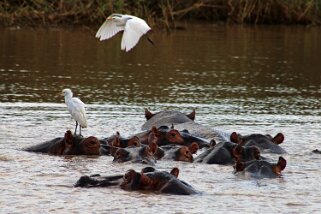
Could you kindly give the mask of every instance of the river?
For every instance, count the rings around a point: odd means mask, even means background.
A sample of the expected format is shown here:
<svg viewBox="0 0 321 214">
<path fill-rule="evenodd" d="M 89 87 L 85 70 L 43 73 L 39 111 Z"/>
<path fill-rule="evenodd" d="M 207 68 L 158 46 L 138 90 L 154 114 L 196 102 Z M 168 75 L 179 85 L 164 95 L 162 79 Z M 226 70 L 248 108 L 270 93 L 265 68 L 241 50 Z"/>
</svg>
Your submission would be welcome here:
<svg viewBox="0 0 321 214">
<path fill-rule="evenodd" d="M 321 45 L 321 29 L 305 27 L 265 26 L 193 25 L 184 30 L 178 30 L 169 34 L 155 30 L 150 36 L 154 42 L 154 47 L 144 37 L 133 50 L 127 53 L 120 50 L 121 35 L 101 43 L 95 37 L 95 32 L 85 29 L 0 29 L 0 189 L 0 213 L 215 213 L 316 213 L 320 211 L 321 193 L 320 187 L 321 175 L 321 155 L 313 154 L 312 150 L 321 148 L 321 71 L 320 67 Z M 129 169 L 139 170 L 144 166 L 139 164 L 114 164 L 110 156 L 94 157 L 61 157 L 24 152 L 23 148 L 64 135 L 65 130 L 74 128 L 74 122 L 68 113 L 60 92 L 65 88 L 70 88 L 87 106 L 88 128 L 82 130 L 84 136 L 108 137 L 118 131 L 125 136 L 138 132 L 145 121 L 144 107 L 156 112 L 163 110 L 178 110 L 188 113 L 196 108 L 196 122 L 227 132 L 237 131 L 243 134 L 258 133 L 275 135 L 281 131 L 285 136 L 285 142 L 281 145 L 288 153 L 282 156 L 288 161 L 280 179 L 248 179 L 234 175 L 232 166 L 207 165 L 159 160 L 156 165 L 157 169 L 168 170 L 176 166 L 180 169 L 180 178 L 201 191 L 201 195 L 185 196 L 162 195 L 151 193 L 127 192 L 117 188 L 97 188 L 85 189 L 72 187 L 78 178 L 85 174 L 95 174 L 110 175 L 122 173 Z M 276 161 L 278 155 L 267 155 Z"/>
</svg>

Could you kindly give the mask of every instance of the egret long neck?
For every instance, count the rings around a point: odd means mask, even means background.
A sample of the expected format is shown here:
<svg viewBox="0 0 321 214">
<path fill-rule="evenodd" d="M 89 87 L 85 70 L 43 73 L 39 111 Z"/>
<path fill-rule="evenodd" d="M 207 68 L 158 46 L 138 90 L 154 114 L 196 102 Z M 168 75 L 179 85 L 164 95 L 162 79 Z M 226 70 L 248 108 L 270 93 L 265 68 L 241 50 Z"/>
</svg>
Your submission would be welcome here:
<svg viewBox="0 0 321 214">
<path fill-rule="evenodd" d="M 72 97 L 72 94 L 66 94 L 64 97 L 65 103 L 67 104 Z"/>
</svg>

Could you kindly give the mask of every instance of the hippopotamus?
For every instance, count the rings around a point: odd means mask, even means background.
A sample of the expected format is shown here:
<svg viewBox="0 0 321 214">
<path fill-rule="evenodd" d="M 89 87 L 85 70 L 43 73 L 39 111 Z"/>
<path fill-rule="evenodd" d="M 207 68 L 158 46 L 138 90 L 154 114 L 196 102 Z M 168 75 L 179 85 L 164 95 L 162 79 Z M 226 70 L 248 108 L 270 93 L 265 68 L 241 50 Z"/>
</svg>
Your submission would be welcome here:
<svg viewBox="0 0 321 214">
<path fill-rule="evenodd" d="M 198 144 L 194 142 L 189 146 L 179 146 L 171 147 L 168 151 L 164 152 L 166 153 L 163 159 L 173 160 L 176 161 L 193 162 L 194 158 L 193 159 L 193 154 L 197 154 L 196 153 L 199 148 Z"/>
<path fill-rule="evenodd" d="M 279 154 L 283 154 L 287 152 L 286 151 L 278 145 L 281 144 L 284 140 L 284 136 L 282 133 L 278 133 L 275 137 L 270 136 L 272 135 L 252 134 L 243 136 L 240 134 L 235 133 L 237 132 L 233 132 L 230 136 L 230 140 L 235 143 L 237 143 L 241 145 L 250 146 L 257 146 L 260 150 L 263 154 L 263 152 L 267 152 Z"/>
<path fill-rule="evenodd" d="M 100 174 L 97 174 L 93 175 L 89 175 L 91 176 L 84 175 L 86 176 L 81 176 L 74 186 L 75 187 L 88 187 L 86 188 L 95 187 L 104 187 L 115 186 L 120 185 L 120 183 L 123 177 L 123 175 L 105 176 L 101 176 Z"/>
<path fill-rule="evenodd" d="M 200 193 L 190 185 L 183 181 L 179 179 L 178 180 L 179 168 L 173 168 L 170 173 L 163 171 L 158 171 L 152 168 L 148 168 L 148 170 L 143 171 L 139 173 L 132 169 L 127 171 L 120 185 L 121 188 L 128 191 L 138 190 L 151 191 L 158 193 L 172 194 L 179 195 L 187 195 L 196 194 Z"/>
<path fill-rule="evenodd" d="M 197 137 L 202 138 L 209 140 L 213 139 L 218 142 L 229 141 L 229 134 L 212 128 L 195 122 L 195 114 L 196 116 L 195 108 L 190 114 L 185 114 L 178 111 L 162 111 L 157 113 L 153 113 L 149 111 L 149 110 L 145 108 L 145 117 L 147 121 L 142 125 L 142 130 L 150 130 L 154 125 L 157 129 L 162 126 L 171 126 L 173 123 L 177 130 L 188 130 L 190 135 Z"/>
<path fill-rule="evenodd" d="M 125 175 L 103 176 L 98 175 L 83 176 L 76 182 L 75 187 L 103 187 L 118 186 L 122 189 L 129 191 L 151 191 L 157 193 L 171 194 L 180 195 L 187 195 L 196 194 L 200 193 L 190 185 L 183 181 L 177 178 L 179 173 L 179 168 L 173 168 L 170 173 L 163 171 L 158 171 L 152 167 L 145 167 L 139 172 L 134 171 L 136 170 L 131 169 L 126 172 Z"/>
<path fill-rule="evenodd" d="M 278 162 L 275 164 L 269 163 L 268 161 L 262 160 L 254 160 L 246 162 L 241 162 L 239 161 L 235 164 L 234 169 L 235 169 L 234 173 L 236 174 L 240 174 L 254 178 L 273 178 L 280 177 L 282 171 L 285 169 L 286 165 L 286 160 L 281 156 L 280 155 Z"/>
<path fill-rule="evenodd" d="M 171 145 L 182 145 L 189 146 L 193 143 L 197 143 L 199 147 L 199 148 L 208 147 L 209 143 L 205 140 L 194 136 L 190 134 L 188 130 L 184 130 L 180 131 L 174 128 L 172 124 L 171 128 L 167 126 L 161 126 L 157 128 L 154 125 L 150 130 L 134 135 L 138 136 L 142 144 L 147 144 L 152 141 L 156 142 L 158 146 Z"/>
<path fill-rule="evenodd" d="M 136 146 L 137 147 L 141 146 L 140 140 L 137 136 L 133 136 L 126 138 L 127 137 L 122 137 L 118 131 L 113 135 L 109 137 L 102 140 L 102 142 L 108 145 L 109 145 L 117 147 L 124 148 L 132 146 Z"/>
<path fill-rule="evenodd" d="M 312 153 L 319 154 L 321 154 L 321 150 L 316 149 L 312 151 Z"/>
<path fill-rule="evenodd" d="M 140 147 L 136 147 L 118 148 L 112 149 L 115 151 L 111 152 L 111 154 L 114 158 L 113 162 L 117 162 L 119 163 L 126 162 L 130 161 L 136 163 L 144 163 L 152 165 L 154 165 L 156 161 L 155 160 L 154 154 L 158 153 L 157 152 L 158 147 L 156 143 L 152 142 L 148 145 L 143 145 Z"/>
<path fill-rule="evenodd" d="M 71 131 L 67 130 L 64 137 L 59 137 L 52 140 L 41 143 L 37 145 L 26 148 L 25 151 L 41 153 L 46 153 L 52 155 L 101 155 L 105 153 L 104 149 L 100 147 L 100 142 L 96 137 L 92 136 L 85 138 L 81 136 L 77 135 L 73 135 Z"/>
<path fill-rule="evenodd" d="M 238 160 L 243 161 L 247 161 L 255 159 L 260 159 L 260 152 L 258 148 L 254 146 L 242 146 L 238 144 L 231 142 L 221 142 L 213 146 L 205 151 L 195 158 L 194 162 L 204 163 L 209 164 L 214 164 L 229 165 L 233 164 Z"/>
</svg>

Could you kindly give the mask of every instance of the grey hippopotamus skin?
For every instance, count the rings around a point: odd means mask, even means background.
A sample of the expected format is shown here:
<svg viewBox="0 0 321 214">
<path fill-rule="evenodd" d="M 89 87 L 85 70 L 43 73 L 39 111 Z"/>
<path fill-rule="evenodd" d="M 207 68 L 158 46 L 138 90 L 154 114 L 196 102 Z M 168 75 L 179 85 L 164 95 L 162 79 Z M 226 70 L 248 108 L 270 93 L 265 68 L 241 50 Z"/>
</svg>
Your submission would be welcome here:
<svg viewBox="0 0 321 214">
<path fill-rule="evenodd" d="M 321 154 L 321 150 L 317 149 L 316 149 L 312 151 L 312 153 L 317 154 Z"/>
<path fill-rule="evenodd" d="M 190 114 L 185 114 L 178 111 L 161 111 L 157 113 L 153 113 L 146 109 L 145 110 L 145 117 L 147 121 L 142 125 L 142 130 L 150 130 L 153 126 L 157 127 L 164 126 L 169 126 L 174 125 L 176 129 L 181 130 L 188 130 L 191 135 L 209 140 L 213 139 L 217 142 L 229 141 L 230 133 L 223 132 L 201 124 L 194 122 L 196 113 L 194 109 Z"/>
<path fill-rule="evenodd" d="M 44 153 L 52 155 L 102 155 L 106 153 L 105 149 L 100 146 L 100 142 L 97 138 L 92 136 L 85 138 L 81 136 L 77 135 L 73 135 L 69 129 L 63 137 L 59 137 L 52 140 L 41 143 L 27 148 L 23 149 L 24 151 L 40 153 Z"/>
<path fill-rule="evenodd" d="M 193 143 L 189 146 L 171 146 L 165 153 L 165 155 L 163 159 L 178 161 L 188 162 L 192 162 L 194 161 L 193 154 L 196 154 L 199 148 L 198 144 L 197 143 Z"/>
<path fill-rule="evenodd" d="M 284 158 L 280 156 L 278 162 L 276 163 L 271 163 L 265 160 L 254 160 L 246 162 L 237 162 L 234 167 L 235 171 L 233 172 L 236 174 L 245 176 L 259 179 L 266 178 L 276 178 L 281 176 L 281 170 L 282 172 L 285 168 L 287 163 L 285 159 Z"/>
<path fill-rule="evenodd" d="M 144 170 L 140 173 L 135 171 L 136 170 L 131 170 L 127 171 L 120 186 L 123 189 L 129 191 L 138 190 L 151 191 L 157 193 L 167 194 L 182 195 L 187 195 L 196 194 L 200 193 L 190 185 L 183 181 L 178 179 L 179 169 L 177 168 L 173 168 L 170 173 L 163 171 L 158 171 L 152 168 L 147 169 L 149 170 Z"/>
<path fill-rule="evenodd" d="M 230 137 L 231 141 L 242 145 L 249 146 L 257 146 L 260 150 L 262 153 L 266 152 L 278 154 L 283 154 L 287 152 L 284 149 L 278 145 L 284 142 L 284 135 L 281 133 L 279 133 L 273 137 L 271 135 L 253 134 L 242 136 L 242 135 L 235 132 L 233 132 Z"/>
<path fill-rule="evenodd" d="M 121 163 L 130 161 L 131 162 L 136 163 L 140 163 L 152 165 L 155 165 L 158 154 L 158 148 L 157 143 L 153 142 L 148 145 L 143 145 L 140 147 L 131 147 L 123 148 L 113 147 L 111 150 L 111 154 L 114 158 L 113 162 L 116 162 Z M 163 155 L 165 154 L 160 154 Z"/>
<path fill-rule="evenodd" d="M 177 178 L 179 173 L 179 168 L 173 168 L 170 173 L 163 171 L 158 171 L 152 167 L 145 167 L 139 173 L 132 169 L 127 171 L 124 175 L 105 176 L 95 175 L 87 176 L 83 176 L 75 183 L 74 187 L 83 187 L 87 188 L 94 187 L 106 187 L 117 186 L 127 191 L 148 191 L 163 194 L 185 195 L 198 194 L 200 193 L 187 183 Z"/>
<path fill-rule="evenodd" d="M 237 160 L 246 161 L 252 160 L 255 159 L 260 159 L 260 152 L 258 148 L 254 146 L 242 146 L 235 143 L 229 142 L 221 142 L 208 149 L 195 158 L 194 162 L 210 164 L 231 165 L 235 163 Z"/>
</svg>

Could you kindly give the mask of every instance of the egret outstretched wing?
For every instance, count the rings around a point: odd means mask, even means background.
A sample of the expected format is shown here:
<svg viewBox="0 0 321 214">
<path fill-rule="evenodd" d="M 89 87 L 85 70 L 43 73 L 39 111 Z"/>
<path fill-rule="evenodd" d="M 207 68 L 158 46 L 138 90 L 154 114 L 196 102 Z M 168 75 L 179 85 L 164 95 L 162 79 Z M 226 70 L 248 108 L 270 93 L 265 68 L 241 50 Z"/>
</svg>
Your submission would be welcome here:
<svg viewBox="0 0 321 214">
<path fill-rule="evenodd" d="M 99 29 L 96 34 L 96 38 L 99 38 L 100 40 L 100 41 L 111 38 L 112 37 L 120 31 L 124 30 L 125 27 L 121 25 L 117 25 L 115 21 L 111 19 L 107 19 Z"/>
<path fill-rule="evenodd" d="M 121 48 L 122 50 L 126 50 L 126 52 L 132 49 L 138 42 L 141 36 L 145 34 L 151 29 L 144 20 L 141 19 L 136 17 L 135 18 L 129 19 L 126 23 L 122 39 L 121 44 Z"/>
</svg>

